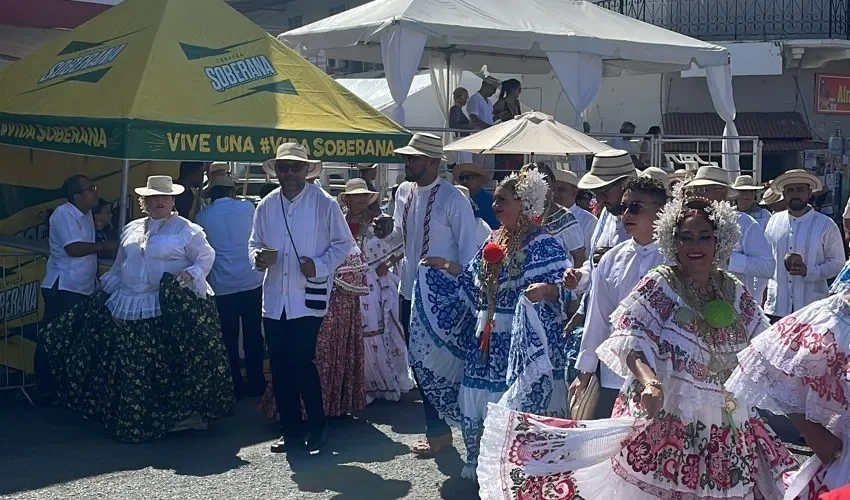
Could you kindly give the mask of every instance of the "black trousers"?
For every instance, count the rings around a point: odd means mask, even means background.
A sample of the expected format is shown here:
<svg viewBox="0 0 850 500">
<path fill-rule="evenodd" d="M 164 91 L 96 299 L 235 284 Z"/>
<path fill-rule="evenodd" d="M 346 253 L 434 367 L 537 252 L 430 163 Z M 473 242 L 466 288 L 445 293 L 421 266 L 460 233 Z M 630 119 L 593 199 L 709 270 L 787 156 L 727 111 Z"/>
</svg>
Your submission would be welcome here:
<svg viewBox="0 0 850 500">
<path fill-rule="evenodd" d="M 616 399 L 619 394 L 619 390 L 607 388 L 600 386 L 598 402 L 594 412 L 593 418 L 594 420 L 611 418 Z"/>
<path fill-rule="evenodd" d="M 59 280 L 57 280 L 52 288 L 41 288 L 44 305 L 44 312 L 41 324 L 45 326 L 50 322 L 79 303 L 85 300 L 89 296 L 82 294 L 59 289 Z M 55 381 L 52 375 L 48 358 L 40 337 L 39 336 L 34 355 L 34 366 L 36 382 L 40 391 L 47 395 L 55 395 L 56 391 Z"/>
<path fill-rule="evenodd" d="M 262 287 L 226 295 L 215 295 L 221 327 L 223 340 L 227 353 L 236 394 L 241 395 L 245 389 L 240 368 L 239 344 L 240 320 L 242 329 L 242 343 L 245 356 L 245 363 L 248 388 L 251 393 L 261 392 L 265 385 L 263 370 L 263 362 L 264 348 L 261 328 L 262 324 Z"/>
<path fill-rule="evenodd" d="M 444 435 L 451 432 L 449 426 L 440 418 L 438 413 L 422 390 L 415 370 L 413 370 L 415 380 L 420 389 L 421 396 L 425 415 L 425 433 L 426 437 L 435 437 Z M 409 329 L 412 303 L 400 296 L 400 314 L 407 344 L 409 345 Z"/>
<path fill-rule="evenodd" d="M 305 317 L 288 320 L 284 311 L 280 320 L 263 318 L 276 404 L 280 417 L 280 424 L 284 436 L 299 439 L 307 432 L 317 434 L 325 428 L 327 421 L 323 408 L 322 389 L 315 361 L 316 343 L 323 318 Z M 306 430 L 303 425 L 301 403 L 303 401 L 308 420 Z"/>
</svg>

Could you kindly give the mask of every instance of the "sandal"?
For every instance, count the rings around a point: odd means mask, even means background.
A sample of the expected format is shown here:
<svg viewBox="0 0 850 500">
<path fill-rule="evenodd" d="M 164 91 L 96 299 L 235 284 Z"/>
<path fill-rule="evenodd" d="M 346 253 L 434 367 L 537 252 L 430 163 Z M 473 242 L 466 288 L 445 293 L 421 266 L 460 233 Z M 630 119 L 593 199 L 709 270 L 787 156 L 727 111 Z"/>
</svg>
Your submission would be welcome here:
<svg viewBox="0 0 850 500">
<path fill-rule="evenodd" d="M 421 458 L 429 458 L 434 456 L 449 448 L 451 448 L 453 443 L 453 438 L 451 433 L 450 433 L 434 437 L 427 437 L 417 440 L 411 447 L 411 452 Z"/>
</svg>

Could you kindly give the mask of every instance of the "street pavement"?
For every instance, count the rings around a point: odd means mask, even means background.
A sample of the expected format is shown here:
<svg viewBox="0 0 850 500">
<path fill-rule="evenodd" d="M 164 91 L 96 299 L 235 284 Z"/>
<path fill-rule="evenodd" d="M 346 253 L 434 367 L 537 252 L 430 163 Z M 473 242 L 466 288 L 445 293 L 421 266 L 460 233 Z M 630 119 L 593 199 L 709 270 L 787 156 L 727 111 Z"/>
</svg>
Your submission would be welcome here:
<svg viewBox="0 0 850 500">
<path fill-rule="evenodd" d="M 423 434 L 422 406 L 415 392 L 398 403 L 377 401 L 353 418 L 332 423 L 328 451 L 317 456 L 291 456 L 270 453 L 269 444 L 279 437 L 275 427 L 256 412 L 257 398 L 239 402 L 234 416 L 212 424 L 208 431 L 186 431 L 155 442 L 134 445 L 115 443 L 96 423 L 87 421 L 67 410 L 30 407 L 25 401 L 0 394 L 0 498 L 12 500 L 47 499 L 109 499 L 132 500 L 169 499 L 194 500 L 285 499 L 386 500 L 402 498 L 421 499 L 473 500 L 479 498 L 474 484 L 459 477 L 463 462 L 456 450 L 433 460 L 415 459 L 408 447 Z M 464 450 L 459 432 L 455 432 L 455 448 Z"/>
</svg>

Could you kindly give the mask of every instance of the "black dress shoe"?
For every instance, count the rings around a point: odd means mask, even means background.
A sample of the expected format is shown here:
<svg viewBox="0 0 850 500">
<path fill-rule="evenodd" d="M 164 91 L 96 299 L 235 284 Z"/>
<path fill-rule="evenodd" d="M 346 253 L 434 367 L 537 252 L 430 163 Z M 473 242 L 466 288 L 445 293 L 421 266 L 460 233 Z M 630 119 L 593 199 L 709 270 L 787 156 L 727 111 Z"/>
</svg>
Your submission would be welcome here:
<svg viewBox="0 0 850 500">
<path fill-rule="evenodd" d="M 318 454 L 325 445 L 326 445 L 328 436 L 328 427 L 326 424 L 321 431 L 317 433 L 312 433 L 308 436 L 307 445 L 307 450 L 311 455 Z"/>
<path fill-rule="evenodd" d="M 288 436 L 284 435 L 277 441 L 270 446 L 270 451 L 273 453 L 284 453 L 301 450 L 302 452 L 305 448 L 305 441 L 303 437 Z"/>
</svg>

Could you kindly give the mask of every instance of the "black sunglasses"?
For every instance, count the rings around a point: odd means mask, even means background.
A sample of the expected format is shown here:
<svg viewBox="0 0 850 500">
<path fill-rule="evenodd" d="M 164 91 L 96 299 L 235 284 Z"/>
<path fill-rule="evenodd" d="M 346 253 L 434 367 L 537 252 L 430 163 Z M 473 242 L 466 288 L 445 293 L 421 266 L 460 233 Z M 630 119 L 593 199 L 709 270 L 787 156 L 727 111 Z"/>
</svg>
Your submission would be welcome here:
<svg viewBox="0 0 850 500">
<path fill-rule="evenodd" d="M 89 191 L 96 192 L 97 192 L 97 185 L 95 184 L 91 184 L 87 187 L 79 190 L 74 193 L 75 194 L 82 194 Z"/>
<path fill-rule="evenodd" d="M 473 180 L 478 178 L 482 176 L 472 173 L 468 173 L 470 174 L 463 174 L 459 176 L 458 175 L 458 180 L 462 182 L 462 181 Z"/>
<path fill-rule="evenodd" d="M 276 171 L 282 173 L 297 173 L 301 171 L 305 168 L 306 164 L 299 162 L 276 162 L 275 167 Z"/>
<path fill-rule="evenodd" d="M 635 215 L 639 215 L 646 208 L 642 203 L 638 202 L 632 202 L 627 204 L 623 203 L 617 206 L 619 214 L 625 214 L 627 211 Z"/>
</svg>

